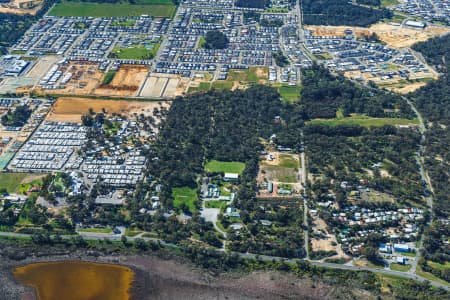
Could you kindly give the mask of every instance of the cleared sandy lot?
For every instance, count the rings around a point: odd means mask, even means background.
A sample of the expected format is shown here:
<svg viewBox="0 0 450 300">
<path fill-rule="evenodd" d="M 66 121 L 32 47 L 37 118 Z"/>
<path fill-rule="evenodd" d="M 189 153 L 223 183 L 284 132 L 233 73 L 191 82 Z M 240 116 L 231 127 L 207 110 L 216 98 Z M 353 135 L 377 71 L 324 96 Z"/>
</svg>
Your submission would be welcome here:
<svg viewBox="0 0 450 300">
<path fill-rule="evenodd" d="M 13 0 L 8 3 L 1 3 L 0 6 L 0 13 L 4 13 L 22 15 L 27 14 L 31 15 L 35 15 L 41 8 L 43 3 L 43 0 Z"/>
<path fill-rule="evenodd" d="M 180 88 L 183 84 L 179 76 L 176 76 L 164 74 L 151 74 L 151 76 L 147 78 L 139 94 L 140 97 L 161 98 L 161 97 L 168 98 L 172 98 L 183 93 L 185 88 L 185 86 L 181 92 Z"/>
<path fill-rule="evenodd" d="M 306 26 L 307 29 L 311 30 L 313 35 L 318 36 L 332 36 L 341 37 L 345 36 L 345 30 L 351 29 L 356 36 L 361 37 L 368 36 L 375 32 L 380 39 L 390 47 L 399 49 L 402 48 L 409 47 L 418 42 L 427 40 L 432 37 L 448 33 L 450 29 L 436 26 L 428 26 L 424 29 L 414 29 L 409 27 L 392 25 L 388 24 L 380 23 L 372 25 L 368 28 L 345 26 Z"/>
<path fill-rule="evenodd" d="M 105 100 L 69 97 L 63 97 L 58 99 L 54 105 L 52 110 L 47 118 L 48 121 L 71 122 L 81 122 L 81 116 L 87 113 L 91 109 L 95 112 L 101 112 L 104 110 L 109 114 L 115 113 L 127 116 L 135 114 L 143 114 L 147 116 L 153 115 L 153 108 L 168 107 L 170 103 L 164 102 L 158 103 L 160 102 L 117 100 Z"/>
<path fill-rule="evenodd" d="M 150 68 L 146 66 L 126 65 L 122 65 L 115 75 L 111 83 L 107 85 L 100 85 L 94 92 L 95 95 L 108 96 L 136 96 L 139 88 L 146 77 Z"/>
</svg>

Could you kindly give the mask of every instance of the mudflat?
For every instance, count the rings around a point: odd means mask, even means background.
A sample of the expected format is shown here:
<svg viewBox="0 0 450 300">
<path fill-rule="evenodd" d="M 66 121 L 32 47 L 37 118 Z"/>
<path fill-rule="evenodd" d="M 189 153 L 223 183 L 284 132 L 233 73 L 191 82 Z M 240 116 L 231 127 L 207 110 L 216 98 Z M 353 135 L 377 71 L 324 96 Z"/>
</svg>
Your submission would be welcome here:
<svg viewBox="0 0 450 300">
<path fill-rule="evenodd" d="M 23 284 L 34 287 L 38 300 L 58 300 L 62 299 L 69 300 L 93 299 L 100 300 L 126 300 L 130 299 L 129 290 L 132 284 L 134 273 L 130 268 L 118 265 L 93 263 L 89 262 L 62 261 L 60 262 L 46 262 L 29 264 L 15 269 L 13 273 L 15 278 Z"/>
</svg>

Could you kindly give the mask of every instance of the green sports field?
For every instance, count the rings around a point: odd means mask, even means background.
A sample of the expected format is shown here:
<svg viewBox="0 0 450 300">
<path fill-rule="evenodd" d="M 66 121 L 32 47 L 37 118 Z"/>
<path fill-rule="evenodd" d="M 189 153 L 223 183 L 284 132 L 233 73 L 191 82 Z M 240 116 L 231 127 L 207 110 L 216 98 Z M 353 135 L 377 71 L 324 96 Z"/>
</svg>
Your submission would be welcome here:
<svg viewBox="0 0 450 300">
<path fill-rule="evenodd" d="M 221 173 L 219 172 L 230 173 L 235 173 L 242 174 L 242 173 L 245 168 L 245 164 L 240 162 L 226 162 L 214 160 L 211 160 L 206 164 L 205 169 L 208 172 L 214 172 Z"/>
<path fill-rule="evenodd" d="M 195 206 L 195 203 L 198 199 L 197 193 L 196 189 L 194 189 L 187 187 L 178 187 L 172 189 L 172 195 L 174 199 L 173 204 L 175 208 L 180 208 L 182 204 L 185 204 L 189 209 L 194 214 L 197 210 Z"/>
<path fill-rule="evenodd" d="M 153 59 L 157 52 L 159 48 L 159 44 L 154 44 L 153 49 L 148 49 L 142 46 L 126 48 L 115 47 L 111 52 L 111 54 L 120 59 Z"/>
<path fill-rule="evenodd" d="M 52 16 L 67 16 L 90 17 L 116 17 L 137 16 L 146 15 L 158 17 L 168 17 L 170 18 L 174 16 L 176 9 L 176 5 L 166 4 L 146 4 L 142 5 L 124 4 L 121 3 L 117 4 L 103 4 L 97 3 L 75 2 L 62 2 L 55 5 L 53 9 L 48 14 Z"/>
<path fill-rule="evenodd" d="M 283 85 L 279 87 L 278 86 L 278 91 L 283 101 L 290 102 L 296 102 L 300 100 L 301 96 L 301 87 L 297 86 L 293 86 Z"/>
</svg>

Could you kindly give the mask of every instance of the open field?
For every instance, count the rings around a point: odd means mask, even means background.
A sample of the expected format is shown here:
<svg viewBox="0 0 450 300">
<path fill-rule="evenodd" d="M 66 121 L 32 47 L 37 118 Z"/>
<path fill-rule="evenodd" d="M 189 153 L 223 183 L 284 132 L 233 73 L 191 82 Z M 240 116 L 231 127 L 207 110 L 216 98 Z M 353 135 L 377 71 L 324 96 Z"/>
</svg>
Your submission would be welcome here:
<svg viewBox="0 0 450 300">
<path fill-rule="evenodd" d="M 276 183 L 298 183 L 298 173 L 300 165 L 299 164 L 300 161 L 298 155 L 276 152 L 269 152 L 272 156 L 272 160 L 265 160 L 260 163 L 260 168 L 257 181 L 261 184 L 261 183 L 270 181 Z M 300 186 L 295 185 L 293 188 L 299 190 Z"/>
<path fill-rule="evenodd" d="M 387 7 L 395 5 L 396 5 L 400 2 L 397 0 L 381 0 L 381 7 Z"/>
<path fill-rule="evenodd" d="M 313 35 L 320 36 L 336 36 L 341 37 L 345 36 L 345 30 L 350 29 L 353 31 L 356 36 L 360 37 L 369 36 L 373 33 L 377 34 L 379 38 L 389 46 L 396 49 L 409 47 L 418 42 L 425 41 L 432 37 L 441 35 L 449 32 L 450 29 L 431 25 L 426 27 L 425 29 L 415 29 L 407 27 L 403 27 L 381 23 L 372 25 L 368 28 L 345 26 L 306 26 L 307 29 L 312 30 Z"/>
<path fill-rule="evenodd" d="M 296 184 L 294 190 L 300 191 L 300 184 L 298 184 L 298 173 L 295 169 L 274 165 L 269 165 L 263 162 L 260 166 L 258 175 L 257 180 L 260 185 L 264 182 L 274 182 L 275 185 L 285 183 L 292 184 L 290 183 Z M 275 186 L 274 191 L 277 189 Z"/>
<path fill-rule="evenodd" d="M 436 262 L 431 261 L 427 261 L 427 264 L 435 269 L 441 270 L 442 271 L 446 269 L 450 269 L 450 262 L 445 262 L 445 264 L 441 264 Z"/>
<path fill-rule="evenodd" d="M 411 268 L 411 265 L 403 265 L 395 263 L 391 263 L 390 265 L 390 269 L 395 271 L 406 272 Z"/>
<path fill-rule="evenodd" d="M 96 88 L 94 92 L 95 95 L 106 96 L 135 96 L 141 84 L 145 79 L 148 73 L 149 69 L 147 66 L 129 65 L 122 65 L 115 75 L 110 83 L 105 85 L 101 85 Z"/>
<path fill-rule="evenodd" d="M 417 119 L 409 120 L 410 119 L 392 118 L 374 118 L 361 115 L 353 115 L 349 117 L 328 119 L 313 119 L 307 123 L 314 124 L 321 124 L 330 126 L 347 125 L 357 125 L 365 127 L 391 125 L 418 125 L 419 123 Z"/>
<path fill-rule="evenodd" d="M 39 189 L 42 185 L 42 179 L 48 174 L 29 174 L 29 176 L 25 177 L 21 182 L 18 188 L 17 187 L 17 192 L 24 194 L 28 192 L 32 187 L 39 187 Z"/>
<path fill-rule="evenodd" d="M 230 81 L 235 81 L 249 83 L 253 82 L 254 83 L 258 83 L 262 84 L 267 83 L 268 75 L 268 68 L 266 67 L 250 67 L 250 68 L 242 70 L 230 70 L 228 76 L 227 80 Z"/>
<path fill-rule="evenodd" d="M 199 80 L 194 80 L 190 85 L 188 90 L 190 93 L 195 92 L 205 92 L 211 89 L 224 90 L 228 90 L 243 89 L 247 88 L 250 84 L 268 84 L 268 67 L 251 67 L 247 69 L 233 69 L 229 70 L 228 76 L 226 80 L 219 80 L 211 82 L 209 77 L 205 77 L 207 78 Z"/>
<path fill-rule="evenodd" d="M 55 6 L 49 13 L 49 15 L 56 16 L 68 16 L 91 17 L 114 17 L 137 16 L 146 15 L 158 17 L 166 17 L 170 18 L 174 16 L 176 8 L 176 5 L 156 4 L 151 4 L 139 5 L 118 3 L 116 4 L 104 4 L 80 2 L 62 2 L 55 5 Z"/>
<path fill-rule="evenodd" d="M 225 162 L 214 160 L 210 160 L 205 166 L 205 170 L 208 172 L 214 172 L 221 173 L 219 172 L 230 173 L 235 173 L 242 174 L 242 173 L 245 168 L 245 164 L 240 162 Z"/>
<path fill-rule="evenodd" d="M 57 100 L 52 109 L 52 110 L 47 118 L 49 121 L 72 122 L 81 122 L 81 116 L 87 113 L 91 109 L 95 112 L 101 112 L 104 108 L 108 114 L 114 113 L 126 115 L 131 115 L 135 113 L 139 114 L 150 115 L 152 114 L 154 108 L 160 108 L 159 102 L 139 101 L 115 100 L 103 100 L 83 98 L 62 97 Z M 167 106 L 167 103 L 162 103 L 163 106 Z"/>
<path fill-rule="evenodd" d="M 205 203 L 205 207 L 208 208 L 216 208 L 221 209 L 225 207 L 227 205 L 228 201 L 206 201 Z"/>
<path fill-rule="evenodd" d="M 10 193 L 19 192 L 19 187 L 23 184 L 29 183 L 38 180 L 44 176 L 46 176 L 41 174 L 18 173 L 0 173 L 0 190 L 4 188 L 5 189 Z"/>
<path fill-rule="evenodd" d="M 211 83 L 209 82 L 201 82 L 196 86 L 191 86 L 190 85 L 188 93 L 199 92 L 207 92 L 211 87 Z"/>
<path fill-rule="evenodd" d="M 277 88 L 280 95 L 283 100 L 283 101 L 290 102 L 296 102 L 300 100 L 301 96 L 301 87 L 299 86 L 294 86 L 282 85 Z"/>
<path fill-rule="evenodd" d="M 335 234 L 328 234 L 327 226 L 324 220 L 320 218 L 313 218 L 313 231 L 318 232 L 325 232 L 326 237 L 321 239 L 317 238 L 311 238 L 311 250 L 315 252 L 320 251 L 334 251 L 338 254 L 330 257 L 330 259 L 349 259 L 349 257 L 345 254 L 340 246 L 337 242 Z"/>
<path fill-rule="evenodd" d="M 181 208 L 182 204 L 184 204 L 188 207 L 191 212 L 195 212 L 197 209 L 194 204 L 198 199 L 198 197 L 196 189 L 194 189 L 187 187 L 180 187 L 176 188 L 172 188 L 172 195 L 174 199 L 173 204 L 175 208 Z"/>
<path fill-rule="evenodd" d="M 134 59 L 138 60 L 147 59 L 152 59 L 156 54 L 159 48 L 160 44 L 153 44 L 153 48 L 151 49 L 146 48 L 142 46 L 137 47 L 123 48 L 116 47 L 112 49 L 110 56 L 113 57 L 120 59 Z"/>
</svg>

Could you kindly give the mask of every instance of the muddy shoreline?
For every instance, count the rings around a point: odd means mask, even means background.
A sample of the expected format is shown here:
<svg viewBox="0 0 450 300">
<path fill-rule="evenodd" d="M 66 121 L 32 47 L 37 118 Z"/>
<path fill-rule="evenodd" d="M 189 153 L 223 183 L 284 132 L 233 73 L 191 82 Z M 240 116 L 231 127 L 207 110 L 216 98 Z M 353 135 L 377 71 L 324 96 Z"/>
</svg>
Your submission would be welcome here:
<svg viewBox="0 0 450 300">
<path fill-rule="evenodd" d="M 357 297 L 372 299 L 371 294 L 359 291 L 352 295 L 346 295 L 348 291 L 340 290 L 340 287 L 332 286 L 307 278 L 299 278 L 293 274 L 274 271 L 258 271 L 250 273 L 224 273 L 218 274 L 196 267 L 182 258 L 178 257 L 163 258 L 149 255 L 122 255 L 92 256 L 80 254 L 69 254 L 66 255 L 35 257 L 17 261 L 2 257 L 0 264 L 0 299 L 9 300 L 37 300 L 33 288 L 23 286 L 14 279 L 12 272 L 15 267 L 37 262 L 60 261 L 82 261 L 123 265 L 131 268 L 135 273 L 134 281 L 130 292 L 132 300 L 181 300 L 185 299 L 206 300 L 214 299 L 245 300 L 259 299 L 263 300 L 276 299 L 335 299 L 339 297 L 343 299 Z"/>
</svg>

